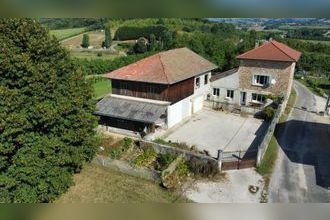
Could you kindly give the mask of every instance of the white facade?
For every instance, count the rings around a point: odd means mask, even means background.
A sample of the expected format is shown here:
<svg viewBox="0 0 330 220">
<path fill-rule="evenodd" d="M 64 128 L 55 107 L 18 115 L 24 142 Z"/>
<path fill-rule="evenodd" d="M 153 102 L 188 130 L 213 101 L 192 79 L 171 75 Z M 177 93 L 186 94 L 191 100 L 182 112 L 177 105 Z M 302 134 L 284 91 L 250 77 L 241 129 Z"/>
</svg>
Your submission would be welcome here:
<svg viewBox="0 0 330 220">
<path fill-rule="evenodd" d="M 199 111 L 203 108 L 203 102 L 206 98 L 211 86 L 210 80 L 211 76 L 211 72 L 207 72 L 207 73 L 202 74 L 194 78 L 194 94 L 180 101 L 168 106 L 167 111 L 167 127 L 170 128 L 179 123 L 183 120 L 195 113 Z"/>
</svg>

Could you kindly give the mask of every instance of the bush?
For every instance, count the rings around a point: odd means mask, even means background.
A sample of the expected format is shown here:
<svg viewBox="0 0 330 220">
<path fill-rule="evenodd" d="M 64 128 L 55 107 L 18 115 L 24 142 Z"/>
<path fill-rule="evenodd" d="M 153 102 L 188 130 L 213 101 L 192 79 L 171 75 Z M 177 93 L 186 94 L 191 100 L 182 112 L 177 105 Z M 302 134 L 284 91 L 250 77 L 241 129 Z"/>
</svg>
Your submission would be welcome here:
<svg viewBox="0 0 330 220">
<path fill-rule="evenodd" d="M 184 159 L 180 161 L 177 165 L 176 170 L 176 174 L 179 176 L 177 177 L 181 177 L 181 178 L 186 176 L 190 173 L 188 165 L 187 166 L 186 159 L 185 161 Z"/>
<path fill-rule="evenodd" d="M 132 139 L 125 137 L 124 139 L 119 142 L 118 142 L 114 144 L 110 147 L 106 149 L 106 153 L 113 159 L 120 159 L 122 156 L 129 148 L 132 143 Z"/>
<path fill-rule="evenodd" d="M 204 177 L 213 176 L 217 174 L 218 172 L 218 168 L 215 166 L 209 161 L 203 161 L 199 159 L 196 159 L 192 158 L 191 160 L 187 162 L 189 170 L 195 175 L 203 176 Z"/>
<path fill-rule="evenodd" d="M 156 157 L 156 153 L 152 147 L 144 150 L 142 154 L 138 155 L 132 162 L 132 165 L 135 167 L 140 167 L 144 166 L 148 164 Z"/>
<path fill-rule="evenodd" d="M 74 61 L 80 68 L 85 75 L 95 75 L 104 74 L 112 71 L 119 68 L 135 62 L 153 54 L 155 53 L 143 53 L 145 54 L 128 55 L 130 56 L 120 57 L 116 58 L 112 60 L 94 59 L 74 59 Z"/>
<path fill-rule="evenodd" d="M 165 169 L 176 159 L 176 155 L 168 153 L 164 154 L 159 154 L 157 157 L 157 162 L 155 168 L 157 170 L 161 171 Z"/>
<path fill-rule="evenodd" d="M 103 53 L 102 52 L 98 52 L 97 55 L 98 57 L 102 57 L 103 55 Z"/>
<path fill-rule="evenodd" d="M 272 108 L 274 107 L 269 106 L 264 109 L 262 114 L 264 119 L 267 121 L 271 121 L 274 117 L 276 113 L 276 109 Z"/>
<path fill-rule="evenodd" d="M 118 40 L 133 40 L 142 37 L 148 38 L 151 34 L 154 34 L 157 38 L 161 38 L 163 34 L 164 31 L 168 31 L 168 28 L 164 27 L 166 26 L 159 25 L 155 25 L 157 26 L 149 26 L 139 27 L 127 26 L 119 27 L 116 32 L 114 38 Z"/>
<path fill-rule="evenodd" d="M 90 44 L 89 41 L 89 35 L 88 34 L 84 34 L 83 37 L 81 46 L 84 48 L 88 48 Z"/>
</svg>

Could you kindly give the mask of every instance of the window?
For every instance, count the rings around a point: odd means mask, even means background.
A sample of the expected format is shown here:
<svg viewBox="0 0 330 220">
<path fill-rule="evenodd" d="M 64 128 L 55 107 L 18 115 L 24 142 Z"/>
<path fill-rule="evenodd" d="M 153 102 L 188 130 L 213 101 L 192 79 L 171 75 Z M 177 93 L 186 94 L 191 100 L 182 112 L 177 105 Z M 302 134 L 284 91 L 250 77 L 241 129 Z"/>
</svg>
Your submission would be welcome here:
<svg viewBox="0 0 330 220">
<path fill-rule="evenodd" d="M 204 83 L 205 85 L 208 84 L 208 74 L 204 75 Z"/>
<path fill-rule="evenodd" d="M 268 79 L 271 77 L 264 75 L 254 75 L 253 84 L 256 85 L 263 86 L 268 85 L 270 80 Z"/>
<path fill-rule="evenodd" d="M 262 103 L 260 102 L 265 102 L 265 96 L 260 94 L 252 93 L 252 101 Z"/>
<path fill-rule="evenodd" d="M 234 97 L 234 90 L 227 90 L 227 96 L 225 97 L 233 99 Z"/>
<path fill-rule="evenodd" d="M 220 89 L 218 88 L 213 88 L 213 94 L 214 96 L 218 96 L 219 98 L 220 93 Z"/>
<path fill-rule="evenodd" d="M 200 86 L 200 78 L 198 77 L 197 76 L 196 80 L 195 84 L 196 82 L 196 87 L 199 88 Z"/>
</svg>

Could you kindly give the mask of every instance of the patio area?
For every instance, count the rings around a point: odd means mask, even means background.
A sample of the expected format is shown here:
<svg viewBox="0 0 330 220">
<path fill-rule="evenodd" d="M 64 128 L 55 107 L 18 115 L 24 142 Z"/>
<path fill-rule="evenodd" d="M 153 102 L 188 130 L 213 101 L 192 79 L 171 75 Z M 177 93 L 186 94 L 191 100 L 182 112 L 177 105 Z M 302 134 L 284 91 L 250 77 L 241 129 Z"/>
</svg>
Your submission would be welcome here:
<svg viewBox="0 0 330 220">
<path fill-rule="evenodd" d="M 242 117 L 241 116 L 208 109 L 204 109 L 191 117 L 188 121 L 173 128 L 163 135 L 163 139 L 174 142 L 184 142 L 191 146 L 193 145 L 200 150 L 205 150 L 209 152 L 211 156 L 216 157 L 219 149 L 220 149 L 226 152 L 237 151 L 241 150 L 244 151 L 250 150 L 257 147 L 260 142 L 261 142 L 268 125 L 267 123 L 262 121 L 262 120 L 250 117 Z"/>
</svg>

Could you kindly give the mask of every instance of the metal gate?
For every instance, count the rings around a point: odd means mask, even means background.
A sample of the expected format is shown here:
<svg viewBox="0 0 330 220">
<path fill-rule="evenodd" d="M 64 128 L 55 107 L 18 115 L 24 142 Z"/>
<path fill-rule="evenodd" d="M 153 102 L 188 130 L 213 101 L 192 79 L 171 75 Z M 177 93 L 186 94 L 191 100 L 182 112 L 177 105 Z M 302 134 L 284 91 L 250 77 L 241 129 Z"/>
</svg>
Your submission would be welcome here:
<svg viewBox="0 0 330 220">
<path fill-rule="evenodd" d="M 256 166 L 257 154 L 257 149 L 253 150 L 243 151 L 241 151 L 224 152 L 223 151 L 221 160 L 222 162 L 221 169 L 224 170 L 228 170 L 241 169 L 254 167 Z"/>
</svg>

